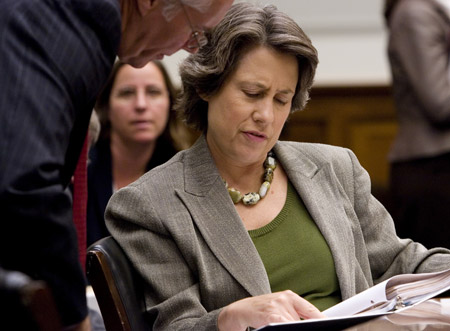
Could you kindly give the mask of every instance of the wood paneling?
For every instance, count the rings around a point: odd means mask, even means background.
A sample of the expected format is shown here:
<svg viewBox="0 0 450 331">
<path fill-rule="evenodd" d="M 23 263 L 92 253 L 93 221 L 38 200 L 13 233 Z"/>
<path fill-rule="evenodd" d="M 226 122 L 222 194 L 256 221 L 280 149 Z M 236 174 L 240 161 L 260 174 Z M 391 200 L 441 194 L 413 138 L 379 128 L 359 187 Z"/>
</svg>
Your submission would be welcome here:
<svg viewBox="0 0 450 331">
<path fill-rule="evenodd" d="M 387 190 L 389 179 L 389 165 L 387 159 L 387 154 L 397 130 L 397 126 L 391 90 L 390 86 L 364 86 L 362 87 L 318 87 L 311 90 L 310 100 L 305 110 L 292 114 L 283 131 L 281 139 L 286 140 L 325 143 L 349 148 L 354 151 L 364 168 L 369 172 L 374 190 Z"/>
</svg>

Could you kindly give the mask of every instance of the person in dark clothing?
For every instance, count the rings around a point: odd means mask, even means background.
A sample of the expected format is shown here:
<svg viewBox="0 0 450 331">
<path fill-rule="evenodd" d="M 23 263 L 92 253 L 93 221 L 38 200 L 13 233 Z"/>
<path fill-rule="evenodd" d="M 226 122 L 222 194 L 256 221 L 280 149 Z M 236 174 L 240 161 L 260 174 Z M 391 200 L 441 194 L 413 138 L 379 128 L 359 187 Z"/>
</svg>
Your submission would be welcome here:
<svg viewBox="0 0 450 331">
<path fill-rule="evenodd" d="M 117 54 L 124 62 L 140 67 L 152 60 L 171 54 L 182 48 L 194 53 L 207 42 L 203 32 L 216 25 L 231 5 L 230 0 L 3 0 L 0 3 L 0 116 L 0 208 L 2 212 L 0 236 L 0 266 L 7 270 L 21 271 L 33 279 L 45 281 L 52 291 L 63 327 L 73 330 L 86 330 L 90 329 L 86 299 L 86 284 L 78 253 L 77 236 L 73 221 L 72 208 L 73 203 L 69 185 L 84 145 L 89 122 L 96 98 L 107 79 Z M 16 329 L 5 325 L 1 325 L 5 329 Z"/>
<path fill-rule="evenodd" d="M 169 160 L 178 151 L 170 130 L 176 123 L 176 117 L 172 107 L 176 95 L 176 91 L 165 68 L 161 62 L 155 60 L 139 70 L 121 62 L 116 62 L 108 81 L 98 98 L 96 109 L 99 115 L 102 129 L 101 137 L 97 144 L 92 147 L 89 157 L 88 176 L 87 244 L 89 245 L 102 238 L 109 235 L 104 222 L 104 213 L 109 199 L 113 192 L 129 184 L 137 179 L 147 171 Z"/>
<path fill-rule="evenodd" d="M 390 169 L 391 210 L 398 235 L 420 242 L 429 248 L 438 246 L 450 248 L 450 170 L 450 77 L 449 73 L 450 27 L 450 2 L 443 0 L 385 0 L 385 16 L 389 34 L 387 51 L 391 69 L 393 92 L 398 122 L 398 131 L 389 154 Z"/>
</svg>

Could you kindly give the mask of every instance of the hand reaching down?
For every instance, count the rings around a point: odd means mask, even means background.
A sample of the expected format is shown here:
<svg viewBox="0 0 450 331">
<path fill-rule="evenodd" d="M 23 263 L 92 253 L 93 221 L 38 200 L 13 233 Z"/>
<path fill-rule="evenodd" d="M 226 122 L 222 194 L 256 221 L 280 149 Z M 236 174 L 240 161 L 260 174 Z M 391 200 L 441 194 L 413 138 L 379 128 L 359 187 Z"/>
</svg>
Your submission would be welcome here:
<svg viewBox="0 0 450 331">
<path fill-rule="evenodd" d="M 218 326 L 220 331 L 239 331 L 244 330 L 249 326 L 256 328 L 263 326 L 270 323 L 278 323 L 296 321 L 302 319 L 321 318 L 326 317 L 316 307 L 301 297 L 290 290 L 279 292 L 253 297 L 246 298 L 235 302 L 225 307 L 218 316 Z"/>
</svg>

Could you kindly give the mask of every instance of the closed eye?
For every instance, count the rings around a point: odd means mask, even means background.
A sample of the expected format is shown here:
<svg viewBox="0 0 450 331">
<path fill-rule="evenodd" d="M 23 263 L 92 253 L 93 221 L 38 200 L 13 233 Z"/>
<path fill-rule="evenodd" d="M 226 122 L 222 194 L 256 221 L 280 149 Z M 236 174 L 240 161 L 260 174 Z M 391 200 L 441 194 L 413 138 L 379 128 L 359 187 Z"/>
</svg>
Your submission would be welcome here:
<svg viewBox="0 0 450 331">
<path fill-rule="evenodd" d="M 264 94 L 257 92 L 250 92 L 244 91 L 244 93 L 247 97 L 252 98 L 257 98 L 262 96 Z"/>
<path fill-rule="evenodd" d="M 290 94 L 282 93 L 279 94 L 274 96 L 274 101 L 282 106 L 283 106 L 287 105 L 290 101 Z M 265 91 L 260 92 L 254 91 L 249 91 L 243 90 L 243 92 L 248 98 L 255 99 L 263 98 L 267 95 Z"/>
<path fill-rule="evenodd" d="M 158 89 L 152 88 L 148 88 L 146 91 L 146 93 L 153 96 L 157 96 L 162 94 L 162 91 Z"/>
<path fill-rule="evenodd" d="M 123 89 L 119 90 L 117 94 L 118 94 L 119 97 L 127 97 L 131 96 L 135 94 L 135 90 L 133 89 Z"/>
<path fill-rule="evenodd" d="M 275 101 L 283 106 L 287 104 L 288 102 L 288 101 L 280 99 L 275 99 Z"/>
</svg>

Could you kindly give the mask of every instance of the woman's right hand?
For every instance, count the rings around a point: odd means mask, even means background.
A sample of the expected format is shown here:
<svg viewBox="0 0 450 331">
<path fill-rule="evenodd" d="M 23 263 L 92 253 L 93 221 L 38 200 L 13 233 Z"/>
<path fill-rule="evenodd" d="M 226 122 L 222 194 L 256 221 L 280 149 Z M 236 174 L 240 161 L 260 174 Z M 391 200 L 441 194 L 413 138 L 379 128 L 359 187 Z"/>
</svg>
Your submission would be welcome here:
<svg viewBox="0 0 450 331">
<path fill-rule="evenodd" d="M 295 321 L 302 319 L 321 318 L 326 317 L 316 307 L 301 297 L 290 290 L 246 298 L 235 302 L 223 308 L 218 317 L 218 327 L 220 331 L 241 331 L 250 326 L 256 328 L 263 326 L 269 323 L 275 323 Z"/>
</svg>

